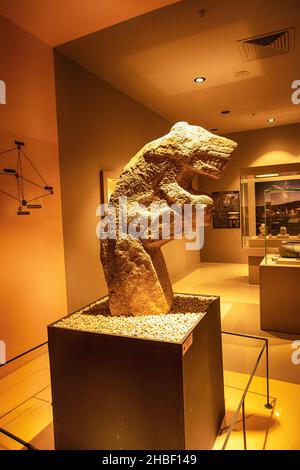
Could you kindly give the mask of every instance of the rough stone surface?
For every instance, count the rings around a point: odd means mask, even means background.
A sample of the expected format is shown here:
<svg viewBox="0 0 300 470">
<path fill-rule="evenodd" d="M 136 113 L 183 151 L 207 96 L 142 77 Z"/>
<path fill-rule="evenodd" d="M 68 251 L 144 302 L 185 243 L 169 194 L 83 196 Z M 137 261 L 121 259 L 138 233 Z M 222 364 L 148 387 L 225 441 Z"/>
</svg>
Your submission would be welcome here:
<svg viewBox="0 0 300 470">
<path fill-rule="evenodd" d="M 104 334 L 108 334 L 162 341 L 173 342 L 181 342 L 189 332 L 205 313 L 209 305 L 214 298 L 191 295 L 179 294 L 175 294 L 173 304 L 169 314 L 134 316 L 112 316 L 109 311 L 108 298 L 104 298 L 85 308 L 61 320 L 55 324 L 56 327 Z"/>
<path fill-rule="evenodd" d="M 130 161 L 123 170 L 110 200 L 118 217 L 119 196 L 127 196 L 127 225 L 131 220 L 131 216 L 137 203 L 144 205 L 144 212 L 150 211 L 150 205 L 166 203 L 169 207 L 175 203 L 181 205 L 190 204 L 194 207 L 198 204 L 204 205 L 208 213 L 214 201 L 206 194 L 195 192 L 192 187 L 192 179 L 196 174 L 219 178 L 237 144 L 230 140 L 213 134 L 200 127 L 180 122 L 173 126 L 168 134 L 144 146 Z M 166 266 L 160 247 L 169 240 L 161 239 L 152 241 L 150 232 L 147 240 L 130 236 L 119 237 L 118 227 L 116 240 L 109 239 L 101 240 L 101 258 L 109 293 L 109 307 L 112 315 L 139 315 L 169 313 L 173 299 L 173 293 Z M 171 225 L 171 238 L 174 237 L 174 227 Z M 164 227 L 159 223 L 159 235 Z"/>
</svg>

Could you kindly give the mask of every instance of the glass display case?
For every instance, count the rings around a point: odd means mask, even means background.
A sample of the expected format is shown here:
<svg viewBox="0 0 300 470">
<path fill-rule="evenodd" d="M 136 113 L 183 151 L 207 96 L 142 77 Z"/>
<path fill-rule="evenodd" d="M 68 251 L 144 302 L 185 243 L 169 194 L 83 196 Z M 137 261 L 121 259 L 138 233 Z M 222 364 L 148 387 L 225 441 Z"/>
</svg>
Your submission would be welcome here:
<svg viewBox="0 0 300 470">
<path fill-rule="evenodd" d="M 265 232 L 263 224 L 266 224 L 265 215 L 265 193 L 269 194 L 269 198 L 276 198 L 275 194 L 276 190 L 280 193 L 284 194 L 288 190 L 300 191 L 300 163 L 285 164 L 259 167 L 252 167 L 241 169 L 241 226 L 242 244 L 243 248 L 258 248 L 262 249 L 262 255 L 264 255 L 265 247 Z M 273 233 L 275 230 L 275 226 L 281 221 L 273 219 Z M 272 242 L 279 247 L 281 240 L 275 242 L 275 237 Z"/>
<path fill-rule="evenodd" d="M 265 201 L 263 214 L 264 220 L 260 227 L 264 234 L 265 246 L 265 262 L 268 263 L 270 262 L 278 264 L 300 264 L 300 186 L 295 188 L 287 187 L 282 187 L 274 184 L 268 189 L 264 191 L 264 197 Z M 291 180 L 295 184 L 298 180 Z"/>
<path fill-rule="evenodd" d="M 289 209 L 285 213 L 279 210 L 273 212 L 276 199 L 279 195 L 289 197 L 288 194 L 299 194 L 300 186 L 300 162 L 296 163 L 282 164 L 268 166 L 254 167 L 250 167 L 242 169 L 240 179 L 241 221 L 241 230 L 242 246 L 244 251 L 248 258 L 249 274 L 249 283 L 259 283 L 259 266 L 266 254 L 279 257 L 279 249 L 284 241 L 297 242 L 300 238 L 295 239 L 290 237 L 297 237 L 300 232 L 299 222 L 297 222 L 299 212 L 295 206 L 293 214 L 289 214 Z M 280 227 L 286 227 L 286 232 L 282 229 L 282 236 L 284 231 L 286 235 L 290 235 L 289 239 L 285 238 L 280 238 Z M 266 209 L 269 211 L 266 215 Z"/>
</svg>

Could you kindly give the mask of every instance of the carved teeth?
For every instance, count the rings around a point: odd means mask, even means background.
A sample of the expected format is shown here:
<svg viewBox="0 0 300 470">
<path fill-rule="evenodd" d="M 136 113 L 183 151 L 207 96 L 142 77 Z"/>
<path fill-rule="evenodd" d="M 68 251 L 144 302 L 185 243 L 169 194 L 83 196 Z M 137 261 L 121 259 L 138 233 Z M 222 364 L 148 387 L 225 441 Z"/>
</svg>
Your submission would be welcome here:
<svg viewBox="0 0 300 470">
<path fill-rule="evenodd" d="M 212 161 L 208 164 L 215 169 L 220 170 L 222 167 L 222 163 L 219 161 Z"/>
</svg>

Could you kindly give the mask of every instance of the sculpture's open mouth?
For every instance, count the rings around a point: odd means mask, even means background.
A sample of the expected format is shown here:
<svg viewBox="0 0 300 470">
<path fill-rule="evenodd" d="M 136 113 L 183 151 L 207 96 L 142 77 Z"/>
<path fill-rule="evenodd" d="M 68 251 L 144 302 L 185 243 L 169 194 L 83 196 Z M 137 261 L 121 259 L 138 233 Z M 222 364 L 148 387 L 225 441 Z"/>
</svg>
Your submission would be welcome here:
<svg viewBox="0 0 300 470">
<path fill-rule="evenodd" d="M 200 155 L 196 157 L 193 163 L 193 170 L 195 174 L 203 174 L 209 176 L 213 178 L 219 178 L 225 167 L 230 159 L 231 155 L 237 146 L 236 143 L 228 139 L 221 137 L 215 137 L 207 141 L 207 150 L 202 147 Z"/>
</svg>

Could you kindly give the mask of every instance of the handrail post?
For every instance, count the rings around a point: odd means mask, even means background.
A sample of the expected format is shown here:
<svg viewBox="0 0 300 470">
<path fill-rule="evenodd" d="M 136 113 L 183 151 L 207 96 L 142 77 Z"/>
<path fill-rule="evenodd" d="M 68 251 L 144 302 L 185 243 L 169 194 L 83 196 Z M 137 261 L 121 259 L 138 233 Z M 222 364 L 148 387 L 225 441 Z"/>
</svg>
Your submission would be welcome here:
<svg viewBox="0 0 300 470">
<path fill-rule="evenodd" d="M 249 338 L 264 341 L 264 345 L 261 350 L 259 354 L 246 386 L 242 397 L 240 401 L 226 436 L 224 442 L 222 446 L 222 450 L 225 450 L 234 426 L 242 409 L 243 438 L 244 442 L 244 449 L 247 450 L 246 433 L 246 427 L 245 404 L 245 399 L 247 394 L 254 375 L 256 371 L 261 359 L 263 354 L 266 349 L 266 388 L 267 402 L 264 406 L 268 409 L 274 408 L 270 401 L 269 376 L 269 343 L 268 338 L 266 338 L 255 336 L 237 333 L 232 332 L 222 331 L 222 334 Z"/>
<path fill-rule="evenodd" d="M 242 403 L 242 420 L 243 432 L 244 450 L 247 450 L 246 433 L 246 425 L 245 408 L 245 398 L 244 396 Z"/>
<path fill-rule="evenodd" d="M 268 409 L 272 409 L 272 404 L 270 403 L 270 399 L 269 380 L 269 341 L 266 337 L 265 339 L 266 353 L 266 377 L 267 395 L 267 403 L 265 404 L 265 408 Z"/>
</svg>

